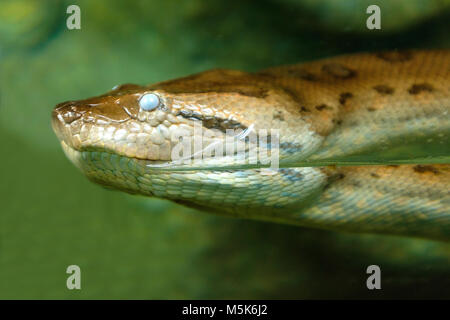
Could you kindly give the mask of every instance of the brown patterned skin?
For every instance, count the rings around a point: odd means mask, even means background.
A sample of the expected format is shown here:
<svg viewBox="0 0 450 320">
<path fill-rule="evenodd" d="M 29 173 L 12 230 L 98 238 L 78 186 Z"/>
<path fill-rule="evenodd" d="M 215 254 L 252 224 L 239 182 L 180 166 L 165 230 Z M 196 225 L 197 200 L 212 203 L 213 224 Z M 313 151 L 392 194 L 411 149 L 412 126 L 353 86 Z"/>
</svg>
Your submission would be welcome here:
<svg viewBox="0 0 450 320">
<path fill-rule="evenodd" d="M 450 129 L 450 50 L 433 50 L 348 55 L 299 65 L 272 68 L 256 73 L 219 69 L 147 86 L 123 85 L 99 97 L 59 104 L 53 112 L 52 123 L 67 155 L 90 179 L 98 183 L 127 192 L 160 197 L 209 211 L 234 216 L 346 231 L 396 234 L 446 240 L 450 239 L 450 164 L 383 166 L 320 167 L 315 164 L 328 160 L 346 160 L 355 155 L 370 160 L 381 150 L 412 143 L 427 143 L 431 136 L 445 142 L 442 147 L 447 154 Z M 202 140 L 199 151 L 212 147 L 214 141 L 225 141 L 228 128 L 243 132 L 276 129 L 279 135 L 279 147 L 273 141 L 257 147 L 271 156 L 278 150 L 281 169 L 244 167 L 249 162 L 233 154 L 222 157 L 205 157 L 180 165 L 174 165 L 173 152 L 180 138 L 173 134 L 183 129 L 192 144 L 199 135 L 209 137 Z M 148 92 L 159 96 L 159 107 L 150 111 L 140 109 L 139 99 Z M 311 164 L 306 167 L 288 165 L 301 162 Z M 233 169 L 219 170 L 222 165 L 234 165 Z M 197 123 L 202 125 L 200 132 L 195 129 Z"/>
</svg>

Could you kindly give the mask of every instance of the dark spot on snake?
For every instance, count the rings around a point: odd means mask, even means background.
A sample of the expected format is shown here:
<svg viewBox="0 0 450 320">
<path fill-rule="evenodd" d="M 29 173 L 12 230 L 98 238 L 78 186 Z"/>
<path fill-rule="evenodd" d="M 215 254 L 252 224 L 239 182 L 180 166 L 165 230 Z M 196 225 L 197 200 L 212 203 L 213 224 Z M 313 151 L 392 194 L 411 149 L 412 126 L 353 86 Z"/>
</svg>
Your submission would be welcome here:
<svg viewBox="0 0 450 320">
<path fill-rule="evenodd" d="M 231 119 L 224 119 L 226 120 L 219 121 L 219 123 L 220 127 L 226 130 L 227 129 L 247 129 L 247 127 L 242 125 L 241 123 L 235 120 Z"/>
<path fill-rule="evenodd" d="M 315 75 L 303 69 L 299 69 L 293 68 L 292 69 L 288 69 L 287 72 L 290 76 L 296 77 L 304 80 L 311 81 L 317 81 L 318 79 L 319 78 Z"/>
<path fill-rule="evenodd" d="M 386 85 L 377 85 L 372 88 L 375 90 L 379 93 L 383 95 L 390 95 L 394 93 L 394 89 L 393 88 Z"/>
<path fill-rule="evenodd" d="M 323 190 L 327 190 L 331 185 L 331 181 L 329 181 L 324 185 Z"/>
<path fill-rule="evenodd" d="M 413 95 L 416 95 L 422 92 L 431 92 L 435 89 L 430 84 L 426 83 L 423 83 L 419 84 L 415 84 L 411 86 L 408 90 L 409 93 Z"/>
<path fill-rule="evenodd" d="M 370 107 L 366 109 L 370 112 L 372 112 L 376 111 L 376 109 L 372 107 Z"/>
<path fill-rule="evenodd" d="M 341 180 L 346 177 L 345 176 L 343 173 L 342 173 L 340 173 L 336 175 L 336 180 Z"/>
<path fill-rule="evenodd" d="M 219 125 L 217 119 L 214 117 L 205 117 L 203 121 L 203 125 L 208 128 L 217 128 Z"/>
<path fill-rule="evenodd" d="M 182 110 L 176 115 L 180 115 L 185 118 L 190 118 L 192 114 L 192 111 L 190 110 Z"/>
<path fill-rule="evenodd" d="M 197 112 L 194 111 L 191 116 L 191 118 L 193 118 L 199 120 L 204 120 L 204 116 L 201 113 Z"/>
<path fill-rule="evenodd" d="M 299 104 L 303 103 L 303 101 L 302 99 L 296 91 L 294 91 L 287 87 L 282 87 L 281 89 L 288 95 L 296 102 Z"/>
<path fill-rule="evenodd" d="M 286 121 L 285 120 L 283 113 L 280 111 L 276 111 L 275 113 L 274 111 L 273 118 L 274 119 L 282 121 Z"/>
<path fill-rule="evenodd" d="M 398 165 L 386 165 L 389 167 L 393 168 L 397 168 L 400 166 Z"/>
<path fill-rule="evenodd" d="M 332 108 L 325 104 L 322 104 L 315 107 L 315 108 L 320 111 L 325 110 L 325 109 L 328 110 L 332 110 Z"/>
<path fill-rule="evenodd" d="M 181 110 L 175 115 L 179 115 L 187 119 L 191 120 L 202 121 L 203 126 L 210 129 L 217 129 L 225 133 L 227 129 L 240 129 L 244 130 L 248 127 L 235 120 L 231 119 L 225 119 L 217 117 L 211 116 L 207 116 L 200 113 L 189 110 Z"/>
<path fill-rule="evenodd" d="M 310 110 L 304 106 L 301 106 L 301 111 L 304 112 L 310 112 Z"/>
<path fill-rule="evenodd" d="M 332 121 L 332 123 L 339 125 L 341 125 L 343 121 L 341 120 L 340 120 L 333 118 Z"/>
<path fill-rule="evenodd" d="M 437 174 L 441 173 L 436 168 L 430 165 L 417 165 L 413 167 L 413 170 L 418 173 L 421 173 L 430 172 L 437 175 Z"/>
<path fill-rule="evenodd" d="M 324 190 L 328 189 L 331 185 L 333 182 L 344 179 L 345 177 L 346 176 L 342 173 L 336 173 L 338 174 L 334 174 L 328 177 L 327 182 L 324 187 Z"/>
<path fill-rule="evenodd" d="M 353 96 L 353 94 L 349 92 L 343 92 L 345 93 L 341 93 L 340 96 L 339 101 L 341 105 L 344 105 L 348 99 L 352 98 Z"/>
<path fill-rule="evenodd" d="M 371 173 L 370 175 L 374 178 L 380 178 L 380 176 L 379 175 L 375 173 Z"/>
<path fill-rule="evenodd" d="M 322 72 L 323 72 L 335 78 L 344 79 L 348 79 L 353 78 L 357 75 L 356 71 L 349 68 L 341 64 L 335 63 L 328 63 L 330 64 L 323 65 L 322 68 Z"/>
<path fill-rule="evenodd" d="M 249 89 L 244 90 L 240 89 L 226 90 L 223 92 L 228 92 L 237 93 L 241 95 L 252 97 L 261 98 L 266 98 L 268 95 L 268 90 L 263 88 L 256 88 L 258 89 L 253 89 L 249 90 Z"/>
<path fill-rule="evenodd" d="M 398 62 L 403 62 L 408 61 L 412 59 L 413 55 L 410 51 L 393 51 L 391 52 L 381 52 L 376 54 L 376 58 L 377 57 L 385 61 L 393 63 Z"/>
</svg>

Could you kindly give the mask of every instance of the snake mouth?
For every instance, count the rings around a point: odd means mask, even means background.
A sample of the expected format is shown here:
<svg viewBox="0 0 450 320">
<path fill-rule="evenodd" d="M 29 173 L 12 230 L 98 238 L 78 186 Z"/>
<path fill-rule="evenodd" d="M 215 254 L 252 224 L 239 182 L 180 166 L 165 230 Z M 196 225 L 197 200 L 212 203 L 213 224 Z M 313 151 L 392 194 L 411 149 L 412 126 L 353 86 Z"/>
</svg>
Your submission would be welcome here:
<svg viewBox="0 0 450 320">
<path fill-rule="evenodd" d="M 202 136 L 202 131 L 196 135 L 195 126 L 189 127 L 185 125 L 165 127 L 161 124 L 154 126 L 143 124 L 132 119 L 126 122 L 106 124 L 86 121 L 85 117 L 72 114 L 72 110 L 65 110 L 64 114 L 61 114 L 61 107 L 58 107 L 52 113 L 52 126 L 67 155 L 79 168 L 83 169 L 82 162 L 101 155 L 104 159 L 113 156 L 131 160 L 147 170 L 151 169 L 174 170 L 196 170 L 218 168 L 228 164 L 235 165 L 240 156 L 236 147 L 230 154 L 226 149 L 228 138 L 223 132 L 216 132 L 214 136 L 206 138 Z M 177 128 L 188 131 L 181 134 L 176 133 Z M 94 159 L 96 165 L 102 166 L 98 159 Z M 66 103 L 62 107 L 67 108 L 71 106 Z M 247 144 L 243 150 L 248 150 Z M 201 146 L 197 145 L 200 139 Z"/>
<path fill-rule="evenodd" d="M 135 119 L 130 118 L 116 121 L 102 117 L 93 117 L 92 114 L 83 113 L 69 102 L 65 102 L 56 106 L 52 113 L 52 126 L 55 133 L 66 151 L 69 148 L 82 153 L 96 153 L 115 154 L 132 159 L 147 161 L 147 164 L 161 164 L 171 162 L 171 150 L 173 145 L 168 132 L 169 130 L 160 123 L 150 125 Z"/>
<path fill-rule="evenodd" d="M 104 161 L 109 158 L 112 159 L 117 159 L 123 163 L 119 165 L 125 169 L 127 168 L 123 164 L 125 158 L 129 161 L 132 161 L 139 165 L 143 168 L 148 168 L 161 166 L 161 167 L 170 165 L 170 161 L 156 160 L 151 160 L 138 158 L 116 153 L 112 150 L 105 149 L 91 148 L 83 148 L 79 149 L 75 148 L 68 144 L 64 141 L 61 141 L 61 145 L 64 152 L 69 159 L 74 162 L 77 167 L 82 167 L 79 162 L 93 161 L 97 162 L 100 161 Z"/>
<path fill-rule="evenodd" d="M 133 169 L 128 166 L 128 162 L 131 161 L 143 168 L 147 167 L 153 163 L 159 163 L 157 162 L 166 163 L 163 161 L 155 161 L 125 156 L 113 152 L 109 150 L 93 149 L 76 149 L 67 144 L 65 141 L 61 141 L 62 148 L 67 157 L 80 169 L 84 172 L 84 164 L 94 165 L 100 169 L 108 168 L 112 169 L 120 168 L 123 170 L 128 170 Z"/>
<path fill-rule="evenodd" d="M 61 141 L 62 149 L 67 157 L 88 179 L 95 183 L 103 186 L 108 189 L 119 190 L 132 194 L 145 194 L 152 197 L 154 193 L 150 190 L 144 190 L 138 187 L 142 182 L 141 180 L 146 172 L 146 168 L 150 161 L 122 156 L 114 153 L 98 150 L 78 150 Z"/>
</svg>

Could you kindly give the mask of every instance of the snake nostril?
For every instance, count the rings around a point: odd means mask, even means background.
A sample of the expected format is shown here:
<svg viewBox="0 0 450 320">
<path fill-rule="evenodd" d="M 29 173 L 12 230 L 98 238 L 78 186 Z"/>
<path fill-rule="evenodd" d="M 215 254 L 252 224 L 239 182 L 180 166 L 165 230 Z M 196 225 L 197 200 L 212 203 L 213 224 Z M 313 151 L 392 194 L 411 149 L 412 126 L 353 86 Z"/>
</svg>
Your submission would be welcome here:
<svg viewBox="0 0 450 320">
<path fill-rule="evenodd" d="M 65 123 L 69 124 L 74 121 L 80 118 L 81 116 L 81 114 L 75 111 L 68 111 L 60 115 L 62 116 L 62 117 L 65 122 Z"/>
<path fill-rule="evenodd" d="M 70 102 L 66 102 L 58 104 L 55 108 L 53 112 L 54 116 L 64 123 L 69 124 L 74 121 L 80 118 L 82 115 L 80 112 L 76 111 L 75 104 L 74 102 L 68 101 Z"/>
</svg>

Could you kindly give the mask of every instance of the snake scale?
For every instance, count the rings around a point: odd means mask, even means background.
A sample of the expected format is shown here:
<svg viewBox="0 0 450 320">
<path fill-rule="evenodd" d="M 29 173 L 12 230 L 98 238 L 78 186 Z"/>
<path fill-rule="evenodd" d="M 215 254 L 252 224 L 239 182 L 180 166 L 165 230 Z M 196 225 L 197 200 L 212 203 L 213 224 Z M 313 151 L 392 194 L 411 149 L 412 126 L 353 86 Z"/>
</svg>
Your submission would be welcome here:
<svg viewBox="0 0 450 320">
<path fill-rule="evenodd" d="M 145 86 L 130 84 L 118 86 L 101 96 L 58 104 L 52 113 L 52 124 L 67 156 L 90 180 L 108 187 L 132 193 L 169 199 L 182 204 L 225 215 L 343 231 L 402 235 L 444 240 L 450 240 L 450 164 L 371 165 L 351 166 L 282 166 L 278 168 L 248 168 L 233 167 L 221 170 L 216 167 L 221 163 L 232 163 L 239 156 L 235 153 L 218 158 L 213 156 L 195 160 L 194 169 L 174 170 L 173 151 L 180 139 L 172 134 L 181 128 L 187 133 L 184 139 L 193 140 L 199 135 L 210 137 L 201 142 L 201 148 L 206 149 L 214 141 L 226 139 L 228 130 L 255 131 L 277 129 L 279 160 L 281 164 L 326 159 L 344 159 L 356 154 L 374 155 L 381 145 L 408 144 L 413 138 L 426 142 L 429 137 L 440 137 L 444 151 L 449 149 L 450 115 L 450 50 L 441 49 L 424 51 L 417 50 L 351 54 L 295 65 L 277 67 L 252 73 L 233 70 L 215 69 L 186 77 Z M 269 142 L 258 147 L 270 153 L 274 152 Z M 193 130 L 201 123 L 200 131 Z"/>
</svg>

